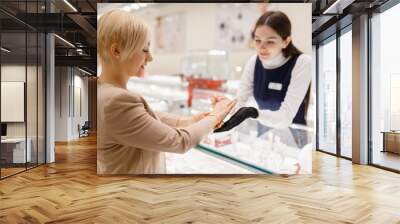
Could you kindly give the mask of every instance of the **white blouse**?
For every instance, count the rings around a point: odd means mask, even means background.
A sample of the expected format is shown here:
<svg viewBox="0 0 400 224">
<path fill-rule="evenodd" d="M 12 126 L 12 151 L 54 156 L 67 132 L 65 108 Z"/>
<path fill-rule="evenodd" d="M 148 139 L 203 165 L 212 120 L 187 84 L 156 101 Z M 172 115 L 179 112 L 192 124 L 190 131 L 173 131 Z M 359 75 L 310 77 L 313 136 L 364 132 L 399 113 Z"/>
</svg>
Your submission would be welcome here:
<svg viewBox="0 0 400 224">
<path fill-rule="evenodd" d="M 290 83 L 285 97 L 279 110 L 273 111 L 267 109 L 259 110 L 259 117 L 256 119 L 266 126 L 274 128 L 285 128 L 292 124 L 292 122 L 300 106 L 303 101 L 311 82 L 312 76 L 312 60 L 311 56 L 302 53 L 298 58 L 292 72 Z M 245 105 L 249 97 L 253 95 L 253 87 L 254 73 L 257 55 L 253 55 L 248 61 L 244 69 L 241 79 L 239 90 L 236 97 L 237 103 L 237 109 Z M 267 69 L 272 69 L 277 68 L 285 64 L 290 58 L 286 58 L 281 54 L 270 60 L 266 61 L 262 61 L 263 67 Z"/>
</svg>

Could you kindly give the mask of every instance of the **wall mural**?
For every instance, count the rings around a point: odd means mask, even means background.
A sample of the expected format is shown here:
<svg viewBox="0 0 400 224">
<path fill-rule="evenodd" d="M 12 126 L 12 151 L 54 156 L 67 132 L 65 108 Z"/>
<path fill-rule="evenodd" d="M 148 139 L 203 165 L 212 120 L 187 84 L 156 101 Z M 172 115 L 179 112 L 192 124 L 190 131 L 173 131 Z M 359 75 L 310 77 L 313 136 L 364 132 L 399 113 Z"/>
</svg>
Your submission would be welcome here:
<svg viewBox="0 0 400 224">
<path fill-rule="evenodd" d="M 156 18 L 155 31 L 155 51 L 159 53 L 171 53 L 183 51 L 185 48 L 185 41 L 176 41 L 179 40 L 185 40 L 185 16 L 181 13 L 179 14 L 174 14 L 165 16 L 161 16 Z"/>
<path fill-rule="evenodd" d="M 219 49 L 233 49 L 237 50 L 250 48 L 251 32 L 255 23 L 257 19 L 261 14 L 256 4 L 241 4 L 218 4 L 217 15 L 216 14 L 217 26 L 216 47 Z"/>
</svg>

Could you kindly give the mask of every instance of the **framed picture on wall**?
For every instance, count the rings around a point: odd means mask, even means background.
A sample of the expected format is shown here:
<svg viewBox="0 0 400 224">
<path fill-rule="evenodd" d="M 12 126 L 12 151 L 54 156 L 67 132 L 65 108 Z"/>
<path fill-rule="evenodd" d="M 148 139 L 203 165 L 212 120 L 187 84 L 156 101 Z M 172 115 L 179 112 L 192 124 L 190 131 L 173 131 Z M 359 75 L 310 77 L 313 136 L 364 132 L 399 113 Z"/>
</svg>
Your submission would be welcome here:
<svg viewBox="0 0 400 224">
<path fill-rule="evenodd" d="M 2 81 L 1 84 L 1 122 L 24 122 L 24 115 L 25 87 L 25 82 L 10 82 Z"/>
</svg>

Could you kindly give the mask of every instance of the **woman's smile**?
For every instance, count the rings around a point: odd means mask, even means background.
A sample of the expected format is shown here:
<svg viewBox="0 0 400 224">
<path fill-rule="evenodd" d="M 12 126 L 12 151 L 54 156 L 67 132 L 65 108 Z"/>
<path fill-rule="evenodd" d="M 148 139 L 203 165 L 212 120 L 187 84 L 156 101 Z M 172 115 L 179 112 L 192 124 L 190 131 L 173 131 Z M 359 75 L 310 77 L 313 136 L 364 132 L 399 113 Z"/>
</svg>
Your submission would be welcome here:
<svg viewBox="0 0 400 224">
<path fill-rule="evenodd" d="M 260 51 L 259 56 L 262 58 L 268 58 L 270 55 L 270 53 L 261 53 Z"/>
</svg>

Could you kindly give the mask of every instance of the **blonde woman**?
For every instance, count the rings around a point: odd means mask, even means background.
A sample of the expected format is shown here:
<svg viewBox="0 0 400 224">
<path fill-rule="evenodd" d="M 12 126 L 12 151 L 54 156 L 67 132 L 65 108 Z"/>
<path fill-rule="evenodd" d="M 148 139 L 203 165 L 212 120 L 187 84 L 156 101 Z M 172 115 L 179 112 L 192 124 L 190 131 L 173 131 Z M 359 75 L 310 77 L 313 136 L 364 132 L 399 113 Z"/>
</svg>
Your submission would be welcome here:
<svg viewBox="0 0 400 224">
<path fill-rule="evenodd" d="M 152 56 L 149 50 L 149 31 L 145 24 L 132 14 L 121 10 L 112 10 L 103 15 L 98 22 L 97 45 L 102 71 L 98 84 L 98 131 L 97 170 L 99 174 L 151 174 L 156 173 L 161 174 L 166 172 L 165 152 L 178 153 L 184 153 L 198 144 L 203 138 L 214 130 L 234 106 L 234 102 L 224 98 L 214 98 L 214 104 L 213 111 L 192 117 L 181 117 L 166 113 L 158 113 L 152 110 L 142 96 L 134 91 L 128 91 L 126 87 L 129 78 L 133 76 L 143 77 L 147 63 L 152 62 Z"/>
</svg>

